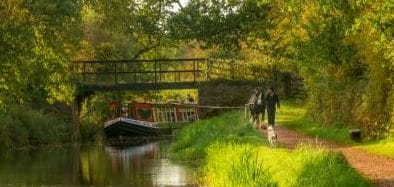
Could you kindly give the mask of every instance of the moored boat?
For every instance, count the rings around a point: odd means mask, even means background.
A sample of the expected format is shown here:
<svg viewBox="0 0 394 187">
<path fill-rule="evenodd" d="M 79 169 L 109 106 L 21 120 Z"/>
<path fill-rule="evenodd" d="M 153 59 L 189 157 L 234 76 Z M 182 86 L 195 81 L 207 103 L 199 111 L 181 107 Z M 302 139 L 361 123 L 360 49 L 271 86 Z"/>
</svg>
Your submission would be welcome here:
<svg viewBox="0 0 394 187">
<path fill-rule="evenodd" d="M 117 138 L 121 136 L 129 137 L 152 136 L 157 136 L 157 133 L 158 129 L 156 126 L 157 123 L 153 122 L 149 122 L 137 120 L 126 118 L 119 117 L 109 121 L 105 122 L 104 126 L 104 130 L 105 134 L 108 138 Z"/>
<path fill-rule="evenodd" d="M 170 124 L 179 123 L 190 122 L 198 119 L 197 108 L 197 104 L 184 104 L 162 103 L 142 103 L 122 104 L 113 102 L 108 105 L 111 111 L 111 120 L 105 122 L 104 127 L 105 134 L 107 138 L 130 137 L 152 137 L 164 135 L 171 135 L 173 128 Z M 163 127 L 163 124 L 169 124 L 169 128 Z M 161 128 L 157 127 L 160 122 Z"/>
</svg>

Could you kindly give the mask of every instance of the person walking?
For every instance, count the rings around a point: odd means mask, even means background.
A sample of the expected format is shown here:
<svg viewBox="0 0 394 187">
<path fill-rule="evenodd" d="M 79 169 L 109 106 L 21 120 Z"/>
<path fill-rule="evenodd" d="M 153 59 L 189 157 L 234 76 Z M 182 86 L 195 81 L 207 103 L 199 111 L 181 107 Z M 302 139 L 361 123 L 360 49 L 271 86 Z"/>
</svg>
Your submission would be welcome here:
<svg viewBox="0 0 394 187">
<path fill-rule="evenodd" d="M 268 125 L 273 127 L 275 124 L 275 116 L 276 108 L 280 109 L 280 105 L 278 96 L 275 91 L 273 87 L 270 87 L 265 97 L 266 105 L 267 109 L 268 121 Z"/>
<path fill-rule="evenodd" d="M 251 113 L 253 123 L 254 122 L 255 127 L 260 127 L 264 121 L 265 115 L 265 107 L 266 109 L 265 102 L 265 96 L 262 90 L 263 89 L 256 88 L 254 91 L 254 92 L 250 98 L 249 104 L 249 108 Z M 261 113 L 261 117 L 260 119 L 260 115 Z"/>
</svg>

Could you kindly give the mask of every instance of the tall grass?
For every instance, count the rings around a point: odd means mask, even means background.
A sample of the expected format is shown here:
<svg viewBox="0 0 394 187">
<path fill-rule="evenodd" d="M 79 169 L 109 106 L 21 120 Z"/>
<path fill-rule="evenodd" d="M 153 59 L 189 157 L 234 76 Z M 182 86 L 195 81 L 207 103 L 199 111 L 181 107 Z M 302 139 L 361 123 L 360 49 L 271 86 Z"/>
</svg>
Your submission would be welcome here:
<svg viewBox="0 0 394 187">
<path fill-rule="evenodd" d="M 342 155 L 336 153 L 332 153 L 322 149 L 305 146 L 300 147 L 293 151 L 279 148 L 275 149 L 269 148 L 266 143 L 267 141 L 248 123 L 242 117 L 241 112 L 229 112 L 221 116 L 194 123 L 183 129 L 177 134 L 174 142 L 171 146 L 172 158 L 176 160 L 201 160 L 201 179 L 207 186 L 301 186 L 369 186 L 370 184 L 356 171 L 350 167 Z"/>
<path fill-rule="evenodd" d="M 339 154 L 326 151 L 326 150 L 304 146 L 300 147 L 293 152 L 283 149 L 272 149 L 265 146 L 258 146 L 247 144 L 233 144 L 214 144 L 209 147 L 205 164 L 203 166 L 203 181 L 210 186 L 292 186 L 314 186 L 318 187 L 335 186 L 369 186 L 370 184 L 356 171 L 349 166 L 343 156 Z"/>
<path fill-rule="evenodd" d="M 210 186 L 275 186 L 277 183 L 273 180 L 272 176 L 269 172 L 269 167 L 264 162 L 254 146 L 250 144 L 226 143 L 216 143 L 207 148 L 207 157 L 202 167 L 203 181 Z"/>
<path fill-rule="evenodd" d="M 214 117 L 208 120 L 204 120 L 197 122 L 195 122 L 182 129 L 175 137 L 175 142 L 171 146 L 171 156 L 178 160 L 197 160 L 205 157 L 206 153 L 206 148 L 215 142 L 237 142 L 241 143 L 245 142 L 256 144 L 265 144 L 266 142 L 262 136 L 258 134 L 254 128 L 242 118 L 242 111 L 237 111 L 235 112 L 228 112 L 218 117 Z"/>
</svg>

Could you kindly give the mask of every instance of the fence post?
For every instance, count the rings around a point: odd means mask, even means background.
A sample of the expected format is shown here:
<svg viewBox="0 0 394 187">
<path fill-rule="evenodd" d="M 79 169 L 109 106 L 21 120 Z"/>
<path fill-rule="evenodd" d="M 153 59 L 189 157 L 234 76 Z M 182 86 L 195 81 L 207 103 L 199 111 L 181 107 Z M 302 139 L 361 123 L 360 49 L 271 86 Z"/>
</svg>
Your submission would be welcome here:
<svg viewBox="0 0 394 187">
<path fill-rule="evenodd" d="M 210 78 L 211 65 L 211 61 L 209 58 L 206 62 L 207 64 L 206 79 L 207 80 L 211 79 Z"/>
<path fill-rule="evenodd" d="M 85 66 L 86 62 L 82 62 L 83 64 L 83 73 L 82 74 L 83 78 L 83 82 L 87 81 L 86 80 L 86 64 Z"/>
</svg>

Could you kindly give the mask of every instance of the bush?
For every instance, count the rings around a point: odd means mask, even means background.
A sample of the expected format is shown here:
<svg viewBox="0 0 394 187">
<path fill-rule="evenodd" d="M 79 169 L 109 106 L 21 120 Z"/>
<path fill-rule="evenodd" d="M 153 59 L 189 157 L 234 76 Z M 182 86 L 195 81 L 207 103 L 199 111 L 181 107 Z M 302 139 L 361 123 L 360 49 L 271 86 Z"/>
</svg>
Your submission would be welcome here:
<svg viewBox="0 0 394 187">
<path fill-rule="evenodd" d="M 102 124 L 100 123 L 91 123 L 84 121 L 83 122 L 80 128 L 80 130 L 81 138 L 83 142 L 95 141 L 96 140 L 101 136 L 103 131 Z"/>
<path fill-rule="evenodd" d="M 44 113 L 41 111 L 33 110 L 27 107 L 21 106 L 11 106 L 7 112 L 0 115 L 0 142 L 2 142 L 1 147 L 4 148 L 13 148 L 23 146 L 34 146 L 60 143 L 69 142 L 70 140 L 71 129 L 72 125 L 58 119 L 53 115 L 49 113 Z"/>
</svg>

